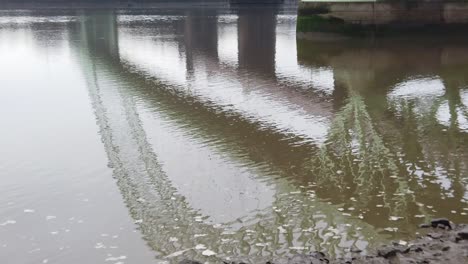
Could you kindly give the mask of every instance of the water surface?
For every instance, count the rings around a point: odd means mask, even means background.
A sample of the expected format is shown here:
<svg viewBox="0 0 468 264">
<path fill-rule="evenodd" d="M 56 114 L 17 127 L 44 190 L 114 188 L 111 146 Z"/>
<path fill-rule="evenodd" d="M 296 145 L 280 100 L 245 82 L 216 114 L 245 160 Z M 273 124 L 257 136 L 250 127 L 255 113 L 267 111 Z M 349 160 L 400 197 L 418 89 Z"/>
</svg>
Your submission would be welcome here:
<svg viewBox="0 0 468 264">
<path fill-rule="evenodd" d="M 253 263 L 291 254 L 319 250 L 334 256 L 350 256 L 349 248 L 366 251 L 385 241 L 414 237 L 417 225 L 435 217 L 445 216 L 456 222 L 468 222 L 467 178 L 468 164 L 468 41 L 463 39 L 405 38 L 386 40 L 344 40 L 328 42 L 295 39 L 295 13 L 283 8 L 225 10 L 203 9 L 144 11 L 1 11 L 0 16 L 0 119 L 2 123 L 0 140 L 0 259 L 12 263 L 172 263 L 186 258 L 215 263 L 226 258 L 247 260 Z"/>
</svg>

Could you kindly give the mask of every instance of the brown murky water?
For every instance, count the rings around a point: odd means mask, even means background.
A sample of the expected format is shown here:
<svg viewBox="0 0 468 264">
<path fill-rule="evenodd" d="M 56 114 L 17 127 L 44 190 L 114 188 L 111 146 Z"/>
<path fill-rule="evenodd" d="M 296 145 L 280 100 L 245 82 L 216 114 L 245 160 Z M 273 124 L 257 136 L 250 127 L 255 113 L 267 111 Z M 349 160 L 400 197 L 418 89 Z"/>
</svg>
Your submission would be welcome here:
<svg viewBox="0 0 468 264">
<path fill-rule="evenodd" d="M 468 40 L 447 38 L 437 40 L 424 38 L 322 42 L 295 39 L 295 12 L 281 9 L 118 11 L 85 12 L 81 11 L 1 11 L 0 19 L 0 259 L 3 263 L 172 263 L 186 258 L 215 263 L 221 259 L 241 257 L 255 263 L 276 256 L 319 250 L 338 256 L 348 255 L 348 248 L 367 250 L 384 241 L 413 238 L 417 225 L 433 217 L 445 216 L 456 222 L 468 222 Z"/>
</svg>

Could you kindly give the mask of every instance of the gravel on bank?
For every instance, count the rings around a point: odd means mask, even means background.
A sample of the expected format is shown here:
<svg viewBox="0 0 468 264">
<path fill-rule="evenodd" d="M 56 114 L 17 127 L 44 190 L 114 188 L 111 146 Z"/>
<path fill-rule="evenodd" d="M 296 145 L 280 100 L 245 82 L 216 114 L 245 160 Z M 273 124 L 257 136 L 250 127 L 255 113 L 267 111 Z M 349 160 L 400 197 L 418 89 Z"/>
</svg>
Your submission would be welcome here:
<svg viewBox="0 0 468 264">
<path fill-rule="evenodd" d="M 274 259 L 264 264 L 390 264 L 405 263 L 424 264 L 429 263 L 458 264 L 468 264 L 468 224 L 463 224 L 455 225 L 447 219 L 442 218 L 433 220 L 428 224 L 421 225 L 420 228 L 427 228 L 427 234 L 419 237 L 414 240 L 402 244 L 397 242 L 379 247 L 371 254 L 345 259 L 336 259 L 328 258 L 324 253 L 318 252 L 312 252 L 308 254 L 301 254 L 279 259 Z M 191 260 L 184 260 L 178 264 L 200 264 L 199 262 Z M 241 264 L 245 262 L 234 262 L 224 261 L 225 264 Z"/>
</svg>

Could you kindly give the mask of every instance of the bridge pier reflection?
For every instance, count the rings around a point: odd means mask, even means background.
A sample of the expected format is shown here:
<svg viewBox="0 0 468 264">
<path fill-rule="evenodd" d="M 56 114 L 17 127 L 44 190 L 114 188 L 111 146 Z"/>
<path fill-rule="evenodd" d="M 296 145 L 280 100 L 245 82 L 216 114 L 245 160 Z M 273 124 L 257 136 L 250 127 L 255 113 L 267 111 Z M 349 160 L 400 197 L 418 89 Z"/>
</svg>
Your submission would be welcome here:
<svg viewBox="0 0 468 264">
<path fill-rule="evenodd" d="M 291 75 L 285 74 L 277 63 L 278 47 L 297 41 L 279 37 L 277 12 L 259 12 L 264 28 L 249 27 L 256 22 L 255 13 L 244 11 L 228 16 L 210 14 L 206 17 L 188 11 L 182 16 L 169 19 L 154 14 L 148 23 L 139 21 L 149 18 L 131 17 L 121 24 L 112 12 L 109 18 L 88 18 L 75 33 L 80 42 L 75 48 L 85 73 L 105 144 L 123 195 L 135 220 L 142 220 L 142 235 L 160 256 L 179 254 L 196 258 L 204 258 L 194 247 L 201 242 L 225 257 L 234 251 L 261 261 L 264 247 L 256 247 L 251 243 L 268 244 L 268 251 L 278 255 L 288 250 L 278 237 L 291 244 L 334 251 L 344 245 L 373 243 L 395 228 L 411 234 L 420 220 L 413 215 L 430 215 L 420 202 L 434 200 L 433 210 L 448 214 L 451 208 L 464 206 L 465 193 L 463 173 L 466 168 L 466 133 L 460 126 L 464 112 L 462 88 L 466 85 L 461 69 L 466 65 L 447 58 L 465 57 L 464 47 L 451 49 L 439 43 L 421 52 L 419 48 L 401 49 L 398 45 L 382 43 L 370 50 L 369 45 L 350 42 L 324 44 L 297 42 L 299 64 L 287 65 L 286 70 L 299 70 Z M 227 25 L 237 40 L 237 63 L 225 63 L 220 47 L 226 34 L 220 33 Z M 332 73 L 333 85 L 331 93 L 321 93 L 312 81 L 323 72 Z M 206 206 L 197 200 L 204 192 L 224 206 Z M 179 174 L 181 165 L 171 159 L 175 156 L 185 158 L 184 165 L 191 171 Z M 344 237 L 320 235 L 336 227 Z M 389 216 L 403 216 L 405 221 L 393 222 Z M 167 141 L 177 146 L 173 153 L 164 149 L 172 147 Z M 426 97 L 427 89 L 414 89 L 422 85 L 431 89 Z M 218 240 L 219 236 L 230 241 L 228 245 Z M 313 137 L 318 130 L 323 142 Z M 190 193 L 199 185 L 203 192 Z M 190 187 L 184 189 L 184 183 L 190 180 Z M 229 205 L 231 211 L 220 216 Z M 229 188 L 218 191 L 220 185 Z M 168 217 L 157 214 L 162 210 Z M 140 204 L 141 198 L 149 202 Z M 343 213 L 344 208 L 354 208 Z M 423 58 L 420 62 L 414 56 Z"/>
<path fill-rule="evenodd" d="M 312 145 L 289 145 L 298 139 L 257 123 L 234 111 L 220 111 L 218 105 L 205 101 L 189 90 L 138 69 L 129 56 L 122 57 L 122 33 L 116 38 L 106 32 L 114 31 L 114 13 L 108 13 L 108 18 L 81 18 L 87 22 L 95 21 L 95 24 L 82 23 L 70 37 L 80 39 L 74 47 L 87 80 L 89 92 L 105 148 L 118 185 L 131 215 L 140 226 L 143 237 L 161 258 L 176 259 L 186 258 L 195 259 L 208 259 L 196 247 L 201 244 L 216 252 L 220 258 L 229 256 L 233 253 L 259 261 L 265 258 L 265 254 L 282 254 L 292 244 L 322 248 L 326 241 L 331 254 L 341 244 L 366 244 L 371 240 L 361 241 L 362 232 L 373 233 L 371 227 L 359 220 L 347 219 L 334 206 L 316 199 L 313 190 L 306 192 L 297 191 L 299 187 L 290 183 L 288 179 L 292 165 L 291 160 L 282 160 L 287 157 L 296 156 L 297 167 L 304 171 L 302 165 L 316 147 Z M 247 174 L 251 179 L 243 180 L 244 174 L 217 175 L 217 178 L 228 177 L 238 182 L 247 181 L 247 186 L 240 186 L 249 192 L 254 198 L 244 197 L 240 199 L 252 199 L 258 202 L 247 202 L 246 207 L 261 202 L 265 193 L 270 194 L 266 205 L 249 212 L 237 212 L 237 220 L 222 222 L 211 222 L 217 216 L 203 214 L 190 199 L 185 196 L 175 186 L 158 155 L 161 150 L 154 149 L 140 111 L 141 106 L 148 110 L 152 117 L 165 116 L 157 122 L 169 122 L 180 128 L 183 136 L 195 141 L 199 140 L 217 142 L 216 146 L 203 144 L 199 153 L 209 152 L 211 161 L 220 151 L 226 164 L 254 164 L 255 174 Z M 343 230 L 339 238 L 323 237 L 319 235 L 332 226 Z M 323 214 L 319 219 L 298 217 L 298 213 L 309 216 L 317 211 Z M 287 154 L 269 155 L 275 149 L 280 149 Z M 258 247 L 252 243 L 268 245 L 268 251 Z M 184 48 L 197 47 L 197 42 L 189 41 L 190 45 Z M 194 58 L 198 56 L 212 56 L 202 53 L 192 53 Z M 345 223 L 361 227 L 356 230 Z M 259 194 L 250 190 L 260 189 Z M 315 235 L 305 238 L 306 233 Z M 277 208 L 281 208 L 281 213 L 276 212 Z M 281 243 L 286 238 L 289 243 Z M 277 226 L 284 226 L 284 231 Z M 179 131 L 168 131 L 172 134 Z M 228 195 L 239 195 L 233 192 Z M 324 225 L 323 218 L 327 219 Z"/>
<path fill-rule="evenodd" d="M 243 70 L 252 70 L 256 72 L 261 72 L 269 76 L 274 76 L 275 74 L 276 23 L 276 16 L 277 10 L 270 8 L 260 10 L 248 10 L 242 9 L 238 11 L 238 20 L 237 24 L 238 32 L 238 56 L 239 68 Z"/>
</svg>

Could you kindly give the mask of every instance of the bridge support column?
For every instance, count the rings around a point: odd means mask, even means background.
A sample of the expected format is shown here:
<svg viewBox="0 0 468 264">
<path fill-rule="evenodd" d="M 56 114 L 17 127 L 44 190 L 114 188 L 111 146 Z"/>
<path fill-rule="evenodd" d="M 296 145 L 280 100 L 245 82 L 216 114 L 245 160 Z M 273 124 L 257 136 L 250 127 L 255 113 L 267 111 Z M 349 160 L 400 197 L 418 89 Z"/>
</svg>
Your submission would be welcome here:
<svg viewBox="0 0 468 264">
<path fill-rule="evenodd" d="M 450 0 L 446 1 L 438 0 L 348 0 L 301 0 L 298 12 L 298 24 L 297 29 L 299 33 L 318 32 L 340 33 L 350 35 L 357 35 L 370 32 L 374 33 L 417 32 L 425 32 L 432 33 L 436 32 L 445 33 L 454 31 L 459 32 L 468 28 L 468 2 L 461 0 Z"/>
</svg>

